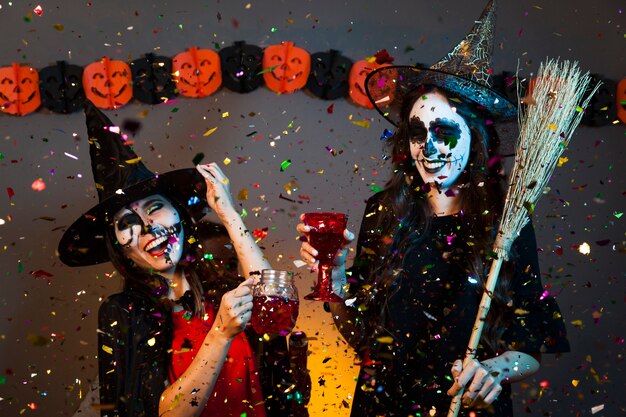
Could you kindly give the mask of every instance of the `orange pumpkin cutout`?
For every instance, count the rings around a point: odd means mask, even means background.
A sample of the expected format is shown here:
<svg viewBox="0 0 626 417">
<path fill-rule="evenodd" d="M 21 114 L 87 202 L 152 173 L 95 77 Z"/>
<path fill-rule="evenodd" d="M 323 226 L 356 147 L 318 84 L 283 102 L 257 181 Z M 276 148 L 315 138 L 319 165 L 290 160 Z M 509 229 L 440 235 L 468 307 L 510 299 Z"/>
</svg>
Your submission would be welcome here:
<svg viewBox="0 0 626 417">
<path fill-rule="evenodd" d="M 377 69 L 382 67 L 391 66 L 388 63 L 378 64 L 374 61 L 369 63 L 367 59 L 358 61 L 352 66 L 349 77 L 349 95 L 354 102 L 362 107 L 373 108 L 373 105 L 370 101 L 365 91 L 364 83 L 368 74 Z"/>
<path fill-rule="evenodd" d="M 616 93 L 616 108 L 617 118 L 622 122 L 620 123 L 626 124 L 626 77 L 617 84 Z"/>
<path fill-rule="evenodd" d="M 177 88 L 181 95 L 195 98 L 208 96 L 215 92 L 221 86 L 222 82 L 221 62 L 219 56 L 216 52 L 206 49 L 198 49 L 194 47 L 178 54 L 172 60 L 173 78 L 177 84 Z"/>
<path fill-rule="evenodd" d="M 83 87 L 87 98 L 94 103 L 97 107 L 105 109 L 114 109 L 125 105 L 133 98 L 132 83 L 132 74 L 130 68 L 125 62 L 116 60 L 111 60 L 107 57 L 103 57 L 100 61 L 92 63 L 86 66 L 83 73 Z"/>
<path fill-rule="evenodd" d="M 311 65 L 311 61 L 310 54 L 305 50 L 299 47 L 295 47 L 293 42 L 282 42 L 282 45 L 275 45 L 267 47 L 264 51 L 263 58 L 263 67 L 264 71 L 263 75 L 266 85 L 273 91 L 279 93 L 291 93 L 302 88 L 306 85 L 309 76 Z"/>
<path fill-rule="evenodd" d="M 39 88 L 39 77 L 38 72 L 34 69 L 29 67 L 21 66 L 17 63 L 13 63 L 11 67 L 4 67 L 0 68 L 0 110 L 6 113 L 21 116 L 31 113 L 41 105 L 41 98 Z"/>
</svg>

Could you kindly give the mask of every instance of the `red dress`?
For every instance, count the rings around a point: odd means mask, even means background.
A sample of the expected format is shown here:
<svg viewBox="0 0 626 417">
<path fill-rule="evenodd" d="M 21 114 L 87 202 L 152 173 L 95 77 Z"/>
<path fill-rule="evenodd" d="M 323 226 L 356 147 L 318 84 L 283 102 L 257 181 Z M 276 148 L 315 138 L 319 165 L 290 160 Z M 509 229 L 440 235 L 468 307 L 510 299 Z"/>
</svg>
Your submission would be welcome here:
<svg viewBox="0 0 626 417">
<path fill-rule="evenodd" d="M 229 416 L 238 417 L 245 415 L 249 417 L 266 417 L 261 388 L 255 361 L 255 356 L 244 333 L 240 333 L 233 340 L 213 391 L 201 415 L 203 417 L 225 417 Z M 191 363 L 214 322 L 216 311 L 210 304 L 205 303 L 206 314 L 204 319 L 192 315 L 184 310 L 172 313 L 173 332 L 172 353 L 172 363 L 170 369 L 170 381 L 174 381 L 179 378 Z"/>
</svg>

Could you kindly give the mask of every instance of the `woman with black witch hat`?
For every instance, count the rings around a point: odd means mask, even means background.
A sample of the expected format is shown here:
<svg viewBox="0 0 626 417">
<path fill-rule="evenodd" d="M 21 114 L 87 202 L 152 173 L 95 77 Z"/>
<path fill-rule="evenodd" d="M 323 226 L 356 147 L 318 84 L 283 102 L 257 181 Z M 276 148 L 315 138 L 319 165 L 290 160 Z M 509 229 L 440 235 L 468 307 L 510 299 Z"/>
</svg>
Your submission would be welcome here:
<svg viewBox="0 0 626 417">
<path fill-rule="evenodd" d="M 254 353 L 243 331 L 251 315 L 253 278 L 238 283 L 237 277 L 205 255 L 201 241 L 194 236 L 195 224 L 211 207 L 225 226 L 246 277 L 270 266 L 234 208 L 227 178 L 217 164 L 212 163 L 192 169 L 183 169 L 156 175 L 147 169 L 108 118 L 91 103 L 86 102 L 86 112 L 92 168 L 100 202 L 69 227 L 59 243 L 59 258 L 69 266 L 82 266 L 111 261 L 124 279 L 124 291 L 109 297 L 101 306 L 99 312 L 99 364 L 101 416 L 253 416 L 264 417 L 266 413 Z"/>
<path fill-rule="evenodd" d="M 336 258 L 333 280 L 335 293 L 345 299 L 345 303 L 330 303 L 330 310 L 341 333 L 363 358 L 352 408 L 352 416 L 446 416 L 452 397 L 463 387 L 464 416 L 512 416 L 510 383 L 527 377 L 539 370 L 541 354 L 569 351 L 565 328 L 556 302 L 544 292 L 540 279 L 535 238 L 531 224 L 527 225 L 512 245 L 512 259 L 502 270 L 476 359 L 464 366 L 459 358 L 464 355 L 483 290 L 499 215 L 504 205 L 503 174 L 498 151 L 501 140 L 493 125 L 516 116 L 515 106 L 490 88 L 489 65 L 495 22 L 495 4 L 491 1 L 470 33 L 450 54 L 427 70 L 409 66 L 389 66 L 371 73 L 366 82 L 367 94 L 381 114 L 398 128 L 386 141 L 393 163 L 393 174 L 383 190 L 368 200 L 359 234 L 353 268 L 345 272 L 345 248 Z M 301 257 L 315 269 L 317 251 L 307 242 L 302 243 Z M 346 230 L 344 234 L 347 245 L 355 236 Z M 297 230 L 306 235 L 310 229 L 300 223 Z"/>
</svg>

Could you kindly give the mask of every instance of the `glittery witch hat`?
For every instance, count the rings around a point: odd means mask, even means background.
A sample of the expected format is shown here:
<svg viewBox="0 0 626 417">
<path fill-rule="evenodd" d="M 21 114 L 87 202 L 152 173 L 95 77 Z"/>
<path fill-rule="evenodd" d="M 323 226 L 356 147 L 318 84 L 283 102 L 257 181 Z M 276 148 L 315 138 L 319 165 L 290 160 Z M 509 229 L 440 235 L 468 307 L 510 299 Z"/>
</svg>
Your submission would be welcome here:
<svg viewBox="0 0 626 417">
<path fill-rule="evenodd" d="M 370 73 L 365 82 L 366 92 L 369 98 L 379 112 L 396 127 L 399 123 L 403 97 L 420 85 L 429 84 L 437 86 L 472 101 L 488 110 L 494 119 L 501 120 L 509 119 L 517 115 L 517 106 L 491 88 L 490 66 L 496 17 L 496 1 L 491 0 L 487 5 L 469 33 L 451 52 L 428 69 L 411 66 L 391 66 L 381 68 Z"/>
<path fill-rule="evenodd" d="M 106 228 L 111 226 L 113 216 L 119 209 L 136 200 L 154 194 L 162 194 L 178 203 L 179 207 L 185 207 L 194 220 L 200 219 L 208 209 L 206 201 L 206 190 L 205 179 L 193 168 L 176 170 L 157 175 L 148 169 L 125 141 L 118 128 L 92 103 L 88 99 L 85 103 L 85 109 L 92 169 L 99 200 L 99 204 L 87 211 L 67 229 L 62 237 L 58 247 L 59 256 L 62 262 L 70 266 L 85 266 L 110 261 L 106 248 L 105 235 Z"/>
</svg>

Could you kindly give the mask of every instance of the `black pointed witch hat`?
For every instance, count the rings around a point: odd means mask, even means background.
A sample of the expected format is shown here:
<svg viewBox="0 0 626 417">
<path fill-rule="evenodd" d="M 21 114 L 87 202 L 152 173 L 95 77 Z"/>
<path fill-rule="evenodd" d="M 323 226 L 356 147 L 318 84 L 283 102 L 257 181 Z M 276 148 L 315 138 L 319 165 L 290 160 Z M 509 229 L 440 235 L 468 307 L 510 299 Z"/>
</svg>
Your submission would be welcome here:
<svg viewBox="0 0 626 417">
<path fill-rule="evenodd" d="M 133 201 L 155 194 L 160 194 L 175 201 L 179 207 L 185 207 L 193 220 L 200 220 L 208 210 L 206 199 L 206 186 L 204 178 L 193 168 L 170 171 L 162 174 L 155 174 L 146 167 L 130 146 L 126 143 L 117 126 L 91 102 L 87 100 L 85 104 L 85 111 L 89 142 L 92 170 L 99 199 L 99 204 L 87 211 L 66 230 L 60 241 L 58 248 L 59 257 L 64 264 L 71 266 L 87 266 L 109 261 L 105 239 L 105 229 L 111 226 L 114 214 L 120 209 Z"/>
<path fill-rule="evenodd" d="M 399 125 L 403 97 L 420 85 L 429 84 L 440 87 L 474 102 L 491 113 L 494 119 L 500 121 L 511 119 L 517 115 L 517 106 L 491 88 L 490 69 L 496 18 L 496 0 L 490 0 L 466 37 L 449 53 L 429 68 L 422 68 L 414 66 L 389 66 L 380 68 L 370 73 L 366 79 L 365 86 L 368 97 L 380 114 L 395 126 Z"/>
</svg>

